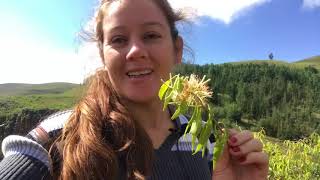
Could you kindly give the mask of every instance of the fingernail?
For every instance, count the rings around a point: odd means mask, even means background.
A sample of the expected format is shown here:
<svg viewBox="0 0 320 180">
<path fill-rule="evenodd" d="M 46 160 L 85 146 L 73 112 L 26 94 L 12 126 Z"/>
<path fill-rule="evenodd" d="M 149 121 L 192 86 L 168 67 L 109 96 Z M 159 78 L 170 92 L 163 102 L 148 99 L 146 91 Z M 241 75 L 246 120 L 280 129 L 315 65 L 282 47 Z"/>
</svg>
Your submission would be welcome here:
<svg viewBox="0 0 320 180">
<path fill-rule="evenodd" d="M 241 149 L 237 146 L 235 147 L 234 147 L 231 149 L 235 152 L 239 152 L 240 150 Z"/>
<path fill-rule="evenodd" d="M 239 163 L 240 161 L 241 163 L 245 161 L 246 159 L 246 157 L 242 157 L 239 159 Z"/>
<path fill-rule="evenodd" d="M 233 137 L 231 137 L 230 140 L 232 143 L 236 143 L 237 142 L 237 138 Z"/>
</svg>

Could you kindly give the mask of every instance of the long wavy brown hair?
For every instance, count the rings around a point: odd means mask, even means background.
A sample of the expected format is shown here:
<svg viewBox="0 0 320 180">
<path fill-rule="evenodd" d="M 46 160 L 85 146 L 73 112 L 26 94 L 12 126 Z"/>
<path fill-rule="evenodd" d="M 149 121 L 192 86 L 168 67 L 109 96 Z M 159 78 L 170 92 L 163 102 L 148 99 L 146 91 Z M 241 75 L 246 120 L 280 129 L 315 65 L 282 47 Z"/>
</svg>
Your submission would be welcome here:
<svg viewBox="0 0 320 180">
<path fill-rule="evenodd" d="M 64 127 L 61 137 L 56 141 L 55 145 L 62 144 L 60 152 L 61 159 L 60 166 L 61 171 L 57 172 L 52 172 L 55 178 L 65 180 L 71 180 L 108 179 L 112 180 L 119 179 L 120 175 L 128 179 L 142 179 L 151 174 L 153 154 L 153 148 L 152 143 L 149 137 L 142 127 L 133 119 L 111 84 L 107 73 L 105 69 L 101 69 L 96 72 L 94 76 L 90 78 L 90 82 L 86 94 L 75 108 L 73 113 Z M 171 31 L 173 41 L 177 40 L 178 34 L 175 23 L 183 18 L 181 14 L 173 11 L 167 0 L 152 0 L 161 10 L 166 18 Z M 96 24 L 94 38 L 99 48 L 100 57 L 103 59 L 103 20 L 109 5 L 116 0 L 102 0 L 96 18 Z"/>
</svg>

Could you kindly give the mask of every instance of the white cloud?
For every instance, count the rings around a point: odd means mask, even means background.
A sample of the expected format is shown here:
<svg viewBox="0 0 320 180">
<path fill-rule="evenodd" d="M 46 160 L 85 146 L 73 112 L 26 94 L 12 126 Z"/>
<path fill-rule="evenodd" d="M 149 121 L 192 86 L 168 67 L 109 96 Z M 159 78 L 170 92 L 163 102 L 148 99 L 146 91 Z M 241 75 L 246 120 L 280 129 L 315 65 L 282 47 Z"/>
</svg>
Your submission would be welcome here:
<svg viewBox="0 0 320 180">
<path fill-rule="evenodd" d="M 313 9 L 319 7 L 320 7 L 320 0 L 303 0 L 303 8 L 309 9 Z"/>
<path fill-rule="evenodd" d="M 100 64 L 87 52 L 92 50 L 87 47 L 81 47 L 82 50 L 77 53 L 71 50 L 70 51 L 47 46 L 41 46 L 41 44 L 35 44 L 31 42 L 22 43 L 18 44 L 17 41 L 12 41 L 5 44 L 1 42 L 0 47 L 3 51 L 0 55 L 0 83 L 11 83 L 15 82 L 26 83 L 34 83 L 57 82 L 66 82 L 81 83 L 86 76 L 97 68 Z"/>
<path fill-rule="evenodd" d="M 36 33 L 35 29 L 23 22 L 11 21 L 12 19 L 4 23 L 6 28 L 1 28 L 0 31 L 0 79 L 0 83 L 35 83 L 58 82 L 66 82 L 81 83 L 86 76 L 94 71 L 97 67 L 101 65 L 95 46 L 92 44 L 83 44 L 79 47 L 77 52 L 73 49 L 62 49 L 51 43 L 53 41 L 48 37 L 42 37 Z"/>
<path fill-rule="evenodd" d="M 250 9 L 257 6 L 272 1 L 270 0 L 223 0 L 225 1 L 217 0 L 169 0 L 171 4 L 174 8 L 183 8 L 187 7 L 188 9 L 191 8 L 195 10 L 199 16 L 207 16 L 214 19 L 219 20 L 227 24 L 229 24 L 236 18 L 241 15 L 243 15 Z"/>
<path fill-rule="evenodd" d="M 0 83 L 20 82 L 27 83 L 63 82 L 69 82 L 80 83 L 89 74 L 95 71 L 96 68 L 101 66 L 100 58 L 99 60 L 97 49 L 94 44 L 84 43 L 78 48 L 77 52 L 73 49 L 62 49 L 51 43 L 50 37 L 41 37 L 36 31 L 31 24 L 11 15 L 7 16 L 1 14 L 0 20 L 1 26 L 6 28 L 0 28 Z M 221 21 L 227 24 L 231 23 L 237 16 L 244 14 L 247 10 L 270 1 L 270 0 L 186 0 L 169 0 L 174 8 L 192 8 L 200 16 L 207 16 Z M 90 27 L 90 22 L 87 26 Z"/>
</svg>

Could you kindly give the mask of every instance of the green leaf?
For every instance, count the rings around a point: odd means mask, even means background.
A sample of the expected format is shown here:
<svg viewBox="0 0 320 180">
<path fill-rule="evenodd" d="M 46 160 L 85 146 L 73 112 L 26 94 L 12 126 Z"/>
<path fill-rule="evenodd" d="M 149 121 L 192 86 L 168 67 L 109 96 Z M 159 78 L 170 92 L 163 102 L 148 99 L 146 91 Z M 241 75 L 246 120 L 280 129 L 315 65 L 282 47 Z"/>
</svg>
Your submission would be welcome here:
<svg viewBox="0 0 320 180">
<path fill-rule="evenodd" d="M 171 118 L 172 120 L 177 118 L 179 115 L 183 114 L 187 111 L 188 107 L 186 103 L 185 102 L 181 104 L 180 104 L 173 115 L 172 116 Z"/>
<path fill-rule="evenodd" d="M 207 145 L 207 141 L 204 146 L 203 144 L 202 151 L 202 159 L 204 157 Z"/>
<path fill-rule="evenodd" d="M 170 78 L 169 80 L 168 80 L 164 83 L 161 85 L 158 95 L 160 99 L 161 100 L 162 100 L 164 96 L 168 89 L 171 82 Z"/>
<path fill-rule="evenodd" d="M 225 143 L 226 145 L 228 135 L 227 132 L 223 132 L 222 137 L 218 137 L 216 138 L 217 140 L 214 147 L 213 154 L 213 169 L 215 166 L 217 161 L 221 155 L 223 151 L 224 147 Z"/>
<path fill-rule="evenodd" d="M 175 76 L 175 80 L 173 85 L 173 89 L 174 91 L 178 91 L 180 82 L 180 78 L 179 75 L 177 76 Z"/>
<path fill-rule="evenodd" d="M 211 121 L 207 122 L 206 123 L 200 134 L 199 141 L 199 143 L 197 147 L 198 148 L 199 144 L 203 145 L 200 147 L 203 149 L 202 156 L 202 157 L 204 156 L 204 152 L 208 142 L 210 136 L 212 131 L 212 122 Z"/>
<path fill-rule="evenodd" d="M 165 97 L 163 110 L 165 110 L 165 108 L 166 108 L 170 101 L 172 96 L 173 96 L 173 90 L 172 89 L 168 89 Z"/>
<path fill-rule="evenodd" d="M 194 149 L 195 142 L 197 137 L 194 135 L 192 135 L 192 152 Z"/>
<path fill-rule="evenodd" d="M 195 120 L 198 109 L 198 107 L 195 107 L 194 109 L 191 117 L 185 130 L 184 135 L 186 134 L 191 126 L 193 121 Z"/>
<path fill-rule="evenodd" d="M 196 150 L 191 154 L 193 155 L 197 153 L 203 148 L 203 144 L 201 144 L 199 143 L 196 148 Z"/>
<path fill-rule="evenodd" d="M 195 120 L 197 121 L 193 121 L 191 126 L 190 133 L 193 135 L 197 136 L 199 131 L 200 126 L 199 128 L 200 125 L 201 127 L 201 121 L 199 124 L 199 121 Z"/>
</svg>

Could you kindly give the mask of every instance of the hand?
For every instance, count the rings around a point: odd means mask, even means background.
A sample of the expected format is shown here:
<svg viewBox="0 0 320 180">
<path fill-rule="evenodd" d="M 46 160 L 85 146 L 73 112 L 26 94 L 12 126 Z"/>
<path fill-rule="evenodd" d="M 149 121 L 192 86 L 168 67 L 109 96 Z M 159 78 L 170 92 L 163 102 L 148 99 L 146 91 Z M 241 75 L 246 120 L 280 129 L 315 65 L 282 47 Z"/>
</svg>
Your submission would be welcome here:
<svg viewBox="0 0 320 180">
<path fill-rule="evenodd" d="M 229 130 L 229 138 L 226 145 L 223 154 L 217 162 L 215 170 L 214 168 L 212 179 L 217 180 L 217 179 L 230 180 L 263 180 L 267 179 L 268 171 L 268 165 L 269 159 L 266 153 L 262 152 L 263 144 L 258 140 L 253 138 L 253 133 L 249 131 L 245 131 L 239 132 L 233 129 Z"/>
</svg>

